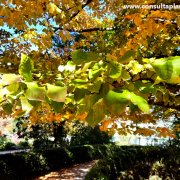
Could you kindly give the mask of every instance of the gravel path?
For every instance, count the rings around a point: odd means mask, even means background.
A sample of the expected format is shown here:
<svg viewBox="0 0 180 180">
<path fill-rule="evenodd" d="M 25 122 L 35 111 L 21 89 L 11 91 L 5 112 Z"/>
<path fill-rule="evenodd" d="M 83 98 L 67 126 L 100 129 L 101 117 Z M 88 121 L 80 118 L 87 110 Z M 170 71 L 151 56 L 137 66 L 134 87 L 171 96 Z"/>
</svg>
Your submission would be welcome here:
<svg viewBox="0 0 180 180">
<path fill-rule="evenodd" d="M 35 179 L 36 180 L 84 180 L 85 176 L 87 173 L 96 162 L 97 161 L 91 161 L 86 163 L 73 165 L 72 167 L 64 169 L 58 170 L 60 171 L 55 171 L 45 175 L 46 176 L 42 176 Z"/>
</svg>

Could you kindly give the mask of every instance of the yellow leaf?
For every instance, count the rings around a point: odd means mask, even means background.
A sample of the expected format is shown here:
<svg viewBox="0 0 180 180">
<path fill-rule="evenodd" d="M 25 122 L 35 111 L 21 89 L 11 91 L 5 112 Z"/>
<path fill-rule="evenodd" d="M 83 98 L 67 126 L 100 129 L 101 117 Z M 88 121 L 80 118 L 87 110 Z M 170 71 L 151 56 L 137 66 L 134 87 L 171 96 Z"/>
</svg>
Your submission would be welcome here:
<svg viewBox="0 0 180 180">
<path fill-rule="evenodd" d="M 65 119 L 71 119 L 75 116 L 74 115 L 68 112 L 63 116 Z"/>
<path fill-rule="evenodd" d="M 135 15 L 134 22 L 136 26 L 140 26 L 142 23 L 142 19 L 138 14 L 136 17 Z"/>
<path fill-rule="evenodd" d="M 107 56 L 106 54 L 107 59 L 115 61 L 117 61 L 117 57 L 108 53 Z"/>
<path fill-rule="evenodd" d="M 61 12 L 61 10 L 53 3 L 49 3 L 47 6 L 47 8 L 50 14 L 57 15 L 55 14 L 60 14 Z"/>
</svg>

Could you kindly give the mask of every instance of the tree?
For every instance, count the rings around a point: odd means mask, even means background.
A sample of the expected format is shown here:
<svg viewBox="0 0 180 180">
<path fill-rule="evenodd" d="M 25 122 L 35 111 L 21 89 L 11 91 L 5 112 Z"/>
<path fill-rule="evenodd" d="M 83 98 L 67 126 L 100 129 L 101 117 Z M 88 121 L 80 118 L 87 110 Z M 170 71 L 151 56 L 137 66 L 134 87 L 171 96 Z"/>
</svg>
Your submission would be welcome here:
<svg viewBox="0 0 180 180">
<path fill-rule="evenodd" d="M 159 136 L 174 136 L 169 128 L 153 127 L 151 126 L 164 116 L 168 118 L 173 114 L 179 115 L 180 102 L 179 97 L 180 69 L 180 58 L 176 48 L 179 46 L 179 34 L 180 18 L 178 9 L 167 6 L 173 4 L 173 0 L 168 0 L 164 1 L 160 0 L 137 1 L 83 0 L 74 1 L 58 0 L 54 1 L 44 0 L 32 1 L 15 0 L 1 1 L 0 8 L 0 24 L 3 29 L 10 33 L 7 38 L 1 40 L 2 48 L 0 69 L 3 74 L 1 84 L 1 95 L 0 99 L 2 108 L 1 115 L 5 112 L 15 117 L 22 116 L 26 114 L 30 114 L 30 122 L 32 125 L 41 122 L 57 122 L 66 119 L 75 119 L 84 120 L 93 126 L 101 122 L 101 130 L 106 130 L 110 128 L 113 134 L 117 129 L 119 133 L 124 134 L 130 132 L 147 135 L 151 135 L 159 131 Z M 131 4 L 147 5 L 152 4 L 151 8 L 126 8 Z M 156 5 L 163 3 L 166 4 L 165 9 L 157 9 Z M 148 124 L 145 129 L 138 125 L 143 122 Z M 121 127 L 116 123 L 121 119 Z M 161 117 L 157 116 L 157 108 L 160 113 Z M 124 123 L 131 119 L 131 124 Z"/>
<path fill-rule="evenodd" d="M 107 144 L 111 142 L 112 138 L 113 137 L 109 135 L 105 132 L 100 131 L 99 126 L 96 125 L 96 126 L 92 128 L 92 127 L 89 126 L 84 124 L 77 121 L 78 122 L 74 122 L 73 128 L 69 128 L 69 136 L 71 137 L 70 141 L 70 145 L 72 146 L 83 145 L 91 144 L 89 145 L 96 144 Z"/>
<path fill-rule="evenodd" d="M 66 122 L 64 121 L 60 123 L 54 123 L 56 122 L 51 123 L 45 122 L 32 125 L 33 124 L 28 123 L 28 118 L 23 118 L 25 117 L 16 119 L 15 124 L 16 122 L 16 127 L 14 128 L 14 132 L 16 132 L 20 138 L 24 138 L 26 140 L 30 140 L 34 143 L 32 143 L 33 148 L 41 149 L 44 148 L 65 147 L 69 145 L 68 134 L 72 131 L 70 122 Z M 26 126 L 25 124 L 26 122 Z"/>
</svg>

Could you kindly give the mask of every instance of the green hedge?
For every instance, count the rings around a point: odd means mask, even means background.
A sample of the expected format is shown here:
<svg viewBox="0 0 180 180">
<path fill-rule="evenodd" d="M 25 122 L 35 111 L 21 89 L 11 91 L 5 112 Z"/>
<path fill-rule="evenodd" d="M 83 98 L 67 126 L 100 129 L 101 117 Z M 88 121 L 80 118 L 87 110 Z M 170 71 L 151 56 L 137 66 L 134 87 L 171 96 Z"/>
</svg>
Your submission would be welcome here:
<svg viewBox="0 0 180 180">
<path fill-rule="evenodd" d="M 0 179 L 5 180 L 23 180 L 32 177 L 38 176 L 46 173 L 50 171 L 52 171 L 69 166 L 76 163 L 81 163 L 96 159 L 96 157 L 101 157 L 101 153 L 99 152 L 98 151 L 99 155 L 95 156 L 96 152 L 95 149 L 97 148 L 92 146 L 88 145 L 86 146 L 80 146 L 72 147 L 68 149 L 64 148 L 52 149 L 40 150 L 36 150 L 29 152 L 28 152 L 9 154 L 0 155 Z"/>
<path fill-rule="evenodd" d="M 139 164 L 143 162 L 148 162 L 151 164 L 160 159 L 168 159 L 171 153 L 171 159 L 167 162 L 166 160 L 166 166 L 168 166 L 171 170 L 175 162 L 178 158 L 174 156 L 175 149 L 165 149 L 158 147 L 150 147 L 128 146 L 102 145 L 87 145 L 83 146 L 78 146 L 67 148 L 69 149 L 64 148 L 43 150 L 39 150 L 28 152 L 0 155 L 0 179 L 5 180 L 22 180 L 37 176 L 62 168 L 67 167 L 73 164 L 77 163 L 81 163 L 96 159 L 100 159 L 87 175 L 86 178 L 88 180 L 99 179 L 103 180 L 104 179 L 116 179 L 120 174 L 120 172 L 135 167 L 139 168 Z M 143 171 L 148 169 L 149 165 L 147 165 L 145 169 Z M 179 150 L 176 150 L 177 155 Z M 176 161 L 177 166 L 179 165 Z"/>
<path fill-rule="evenodd" d="M 35 176 L 40 174 L 44 172 L 47 172 L 48 168 L 48 167 L 44 158 L 39 154 L 32 152 L 28 152 L 30 153 L 21 153 L 9 154 L 1 155 L 0 158 L 0 168 L 1 172 L 0 175 L 0 179 L 7 180 L 22 180 L 32 176 L 33 175 Z"/>
<path fill-rule="evenodd" d="M 164 148 L 160 147 L 156 147 L 126 146 L 121 147 L 119 146 L 111 146 L 106 154 L 106 157 L 97 162 L 89 172 L 86 176 L 85 180 L 104 180 L 125 179 L 148 179 L 150 174 L 151 175 L 159 173 L 161 178 L 165 179 L 169 176 L 172 180 L 175 176 L 175 179 L 180 179 L 180 169 L 179 171 L 180 160 L 179 149 L 174 147 L 168 147 Z M 163 164 L 163 169 L 156 169 L 153 173 L 152 166 L 156 163 L 160 161 L 162 166 Z M 125 177 L 122 176 L 121 172 L 126 173 Z"/>
<path fill-rule="evenodd" d="M 42 151 L 38 151 L 38 153 L 40 153 L 42 157 L 44 157 L 45 162 L 49 169 L 54 170 L 69 166 L 70 165 L 73 163 L 73 154 L 67 149 L 63 148 L 59 148 L 57 149 L 51 149 Z"/>
</svg>

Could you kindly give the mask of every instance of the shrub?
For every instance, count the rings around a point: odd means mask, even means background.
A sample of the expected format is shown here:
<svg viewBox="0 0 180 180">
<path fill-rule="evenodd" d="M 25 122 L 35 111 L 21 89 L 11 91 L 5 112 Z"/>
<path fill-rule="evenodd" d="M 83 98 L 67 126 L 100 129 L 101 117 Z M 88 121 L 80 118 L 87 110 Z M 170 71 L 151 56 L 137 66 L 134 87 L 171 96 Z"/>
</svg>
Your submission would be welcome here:
<svg viewBox="0 0 180 180">
<path fill-rule="evenodd" d="M 81 163 L 89 161 L 94 159 L 93 154 L 93 150 L 92 146 L 87 145 L 89 146 L 83 145 L 85 146 L 77 146 L 71 147 L 68 149 L 72 152 L 73 156 L 73 161 L 79 163 Z"/>
<path fill-rule="evenodd" d="M 1 170 L 0 179 L 7 180 L 22 180 L 29 176 L 34 176 L 40 173 L 40 172 L 44 172 L 46 170 L 46 166 L 43 162 L 39 155 L 31 152 L 29 153 L 21 153 L 9 154 L 1 155 L 0 158 L 0 164 Z"/>
<path fill-rule="evenodd" d="M 72 157 L 73 156 L 72 153 L 65 148 L 60 148 L 56 149 L 50 149 L 42 151 L 37 151 L 40 152 L 45 159 L 48 166 L 51 170 L 54 170 L 64 167 L 71 165 L 73 160 Z"/>
<path fill-rule="evenodd" d="M 112 136 L 108 135 L 107 133 L 100 130 L 98 125 L 93 128 L 89 126 L 83 124 L 78 121 L 74 124 L 74 129 L 76 129 L 75 131 L 70 133 L 71 138 L 70 145 L 72 146 L 81 145 L 85 145 L 90 144 L 88 145 L 102 144 L 106 144 L 111 142 Z"/>
<path fill-rule="evenodd" d="M 4 150 L 13 150 L 18 149 L 18 146 L 15 144 L 11 142 L 6 142 L 4 146 Z"/>
<path fill-rule="evenodd" d="M 115 179 L 147 179 L 151 175 L 153 175 L 151 168 L 156 161 L 162 159 L 163 169 L 160 167 L 158 167 L 158 170 L 162 169 L 162 172 L 166 172 L 166 175 L 159 174 L 164 180 L 169 176 L 172 180 L 175 176 L 175 179 L 180 179 L 180 175 L 179 168 L 180 160 L 179 149 L 175 148 L 148 147 L 134 146 L 121 147 L 117 146 L 105 146 L 108 147 L 108 151 L 104 151 L 105 155 L 106 156 L 102 156 L 103 160 L 98 162 L 88 173 L 86 178 L 87 180 L 94 179 L 104 179 L 108 180 Z"/>
<path fill-rule="evenodd" d="M 4 147 L 7 141 L 6 137 L 0 136 L 0 150 L 4 150 L 6 148 Z"/>
<path fill-rule="evenodd" d="M 28 142 L 26 141 L 21 141 L 18 145 L 20 148 L 25 149 L 30 148 L 30 146 Z"/>
<path fill-rule="evenodd" d="M 115 179 L 112 176 L 111 166 L 110 161 L 107 165 L 107 162 L 104 160 L 99 160 L 91 169 L 87 174 L 85 178 L 85 180 L 104 180 Z"/>
</svg>

